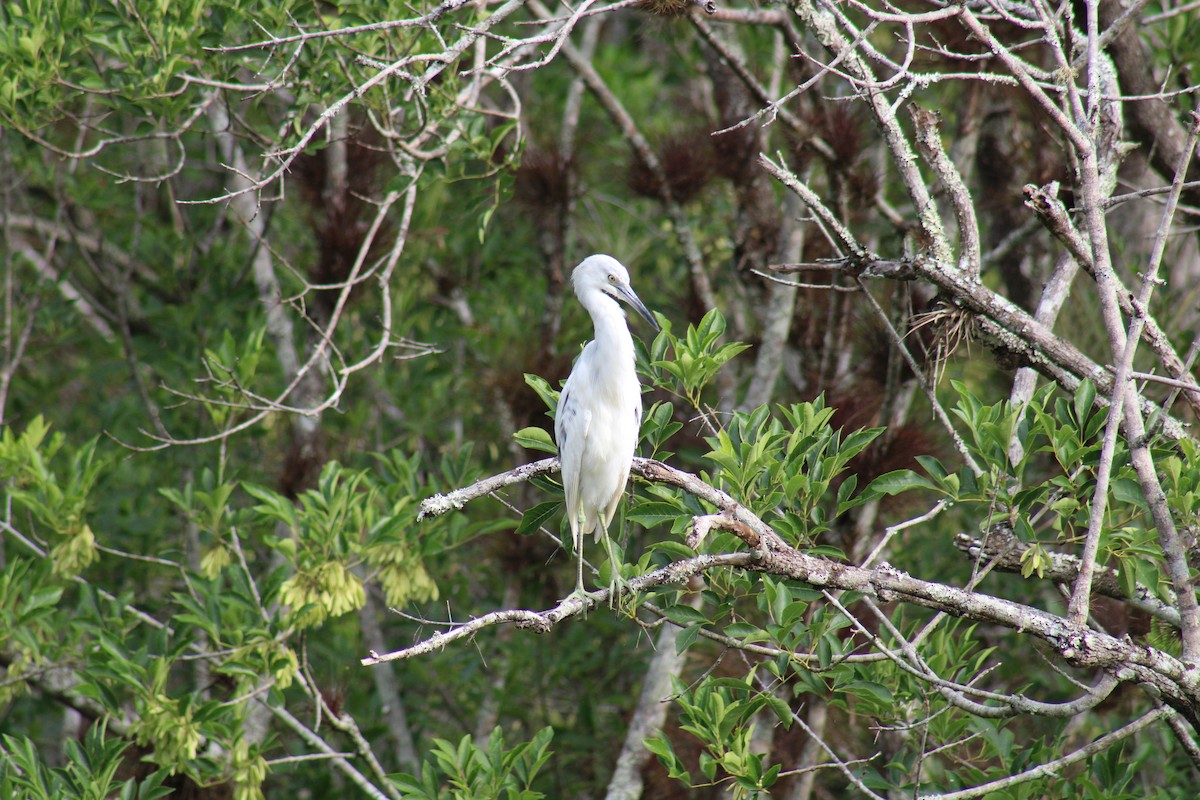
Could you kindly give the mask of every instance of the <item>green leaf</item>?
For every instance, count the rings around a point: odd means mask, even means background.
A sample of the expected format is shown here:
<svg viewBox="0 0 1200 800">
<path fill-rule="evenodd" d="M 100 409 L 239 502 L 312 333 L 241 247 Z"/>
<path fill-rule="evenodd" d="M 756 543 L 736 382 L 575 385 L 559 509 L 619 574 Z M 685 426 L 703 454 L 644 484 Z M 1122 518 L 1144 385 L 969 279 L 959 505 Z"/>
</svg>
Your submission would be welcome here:
<svg viewBox="0 0 1200 800">
<path fill-rule="evenodd" d="M 857 497 L 852 497 L 857 487 L 857 475 L 849 475 L 838 488 L 837 494 L 836 515 L 840 515 L 865 502 L 865 498 L 861 495 Z"/>
<path fill-rule="evenodd" d="M 752 624 L 741 622 L 735 622 L 726 626 L 723 631 L 725 635 L 736 638 L 742 638 L 760 633 L 762 629 L 757 626 Z"/>
<path fill-rule="evenodd" d="M 698 610 L 688 605 L 680 604 L 676 604 L 662 609 L 665 616 L 673 622 L 683 625 L 694 624 L 692 623 L 704 624 L 708 623 L 707 617 Z"/>
<path fill-rule="evenodd" d="M 684 768 L 682 762 L 676 754 L 670 742 L 660 732 L 655 735 L 643 740 L 643 746 L 650 752 L 657 756 L 660 762 L 667 770 L 670 779 L 690 784 L 690 775 Z"/>
<path fill-rule="evenodd" d="M 1083 428 L 1091 413 L 1096 394 L 1096 387 L 1090 379 L 1083 379 L 1076 389 L 1074 399 L 1074 405 L 1075 417 L 1081 428 Z"/>
<path fill-rule="evenodd" d="M 680 509 L 670 503 L 660 502 L 646 502 L 636 506 L 627 512 L 626 518 L 648 528 L 664 523 L 671 523 L 683 513 Z"/>
<path fill-rule="evenodd" d="M 556 501 L 547 501 L 536 505 L 525 512 L 515 532 L 519 535 L 527 535 L 535 532 L 557 513 L 562 504 Z"/>
<path fill-rule="evenodd" d="M 793 721 L 793 715 L 789 706 L 784 700 L 777 696 L 772 694 L 766 694 L 765 697 L 767 704 L 781 721 L 786 729 L 790 728 Z"/>
<path fill-rule="evenodd" d="M 547 381 L 539 376 L 529 373 L 525 373 L 524 377 L 526 384 L 535 391 L 545 404 L 551 416 L 557 408 L 559 392 L 551 387 Z"/>
<path fill-rule="evenodd" d="M 699 635 L 701 628 L 697 624 L 689 627 L 682 629 L 676 639 L 675 645 L 677 653 L 681 653 L 688 649 L 695 642 Z"/>
<path fill-rule="evenodd" d="M 674 540 L 664 540 L 653 544 L 650 546 L 652 550 L 663 553 L 668 558 L 676 560 L 681 560 L 695 556 L 696 552 L 682 543 Z"/>
<path fill-rule="evenodd" d="M 892 704 L 894 698 L 891 690 L 886 686 L 877 682 L 865 680 L 855 680 L 849 685 L 859 696 L 872 695 L 885 707 Z"/>
<path fill-rule="evenodd" d="M 886 473 L 873 480 L 863 492 L 863 495 L 872 498 L 882 495 L 893 496 L 916 489 L 933 489 L 937 488 L 928 479 L 909 469 L 902 469 Z"/>
<path fill-rule="evenodd" d="M 523 447 L 530 449 L 543 451 L 553 454 L 557 454 L 557 448 L 549 433 L 544 429 L 537 427 L 526 427 L 513 434 L 513 438 Z"/>
<path fill-rule="evenodd" d="M 22 610 L 25 615 L 39 608 L 50 607 L 57 605 L 63 593 L 63 589 L 60 585 L 59 587 L 43 587 L 36 590 L 28 597 L 22 605 Z"/>
<path fill-rule="evenodd" d="M 1144 508 L 1148 507 L 1140 484 L 1135 479 L 1128 477 L 1114 478 L 1111 485 L 1112 495 L 1117 501 Z"/>
<path fill-rule="evenodd" d="M 937 457 L 926 455 L 916 456 L 916 461 L 924 468 L 935 481 L 945 481 L 950 474 Z"/>
</svg>

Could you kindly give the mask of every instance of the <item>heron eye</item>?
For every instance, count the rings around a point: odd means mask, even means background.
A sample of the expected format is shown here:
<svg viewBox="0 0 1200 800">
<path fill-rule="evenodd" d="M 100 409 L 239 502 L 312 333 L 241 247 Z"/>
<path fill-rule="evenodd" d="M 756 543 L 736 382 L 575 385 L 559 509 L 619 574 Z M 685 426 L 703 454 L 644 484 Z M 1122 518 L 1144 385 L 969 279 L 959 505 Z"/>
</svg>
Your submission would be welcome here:
<svg viewBox="0 0 1200 800">
<path fill-rule="evenodd" d="M 608 277 L 609 282 L 613 284 L 617 284 L 618 280 L 617 276 L 614 274 L 609 274 Z"/>
</svg>

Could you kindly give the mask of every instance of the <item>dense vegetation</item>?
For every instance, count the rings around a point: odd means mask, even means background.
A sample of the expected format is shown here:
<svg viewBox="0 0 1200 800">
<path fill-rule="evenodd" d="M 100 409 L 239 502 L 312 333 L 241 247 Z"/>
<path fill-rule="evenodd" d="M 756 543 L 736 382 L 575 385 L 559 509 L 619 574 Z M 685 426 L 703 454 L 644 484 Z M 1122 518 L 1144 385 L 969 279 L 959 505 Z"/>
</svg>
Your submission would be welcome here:
<svg viewBox="0 0 1200 800">
<path fill-rule="evenodd" d="M 660 0 L 548 7 L 540 0 L 321 2 L 317 0 L 21 0 L 0 5 L 0 220 L 4 272 L 0 372 L 0 796 L 39 798 L 269 797 L 488 798 L 1193 797 L 1200 763 L 1200 625 L 1192 570 L 1200 548 L 1198 332 L 1200 168 L 1195 166 L 1200 18 L 1185 0 L 892 2 L 803 0 L 759 6 Z M 621 565 L 588 542 L 595 587 L 620 568 L 632 590 L 590 605 L 567 600 L 575 575 L 550 432 L 557 392 L 591 326 L 570 293 L 570 268 L 594 251 L 620 258 L 664 332 L 633 321 L 646 410 L 635 476 L 616 523 Z"/>
</svg>

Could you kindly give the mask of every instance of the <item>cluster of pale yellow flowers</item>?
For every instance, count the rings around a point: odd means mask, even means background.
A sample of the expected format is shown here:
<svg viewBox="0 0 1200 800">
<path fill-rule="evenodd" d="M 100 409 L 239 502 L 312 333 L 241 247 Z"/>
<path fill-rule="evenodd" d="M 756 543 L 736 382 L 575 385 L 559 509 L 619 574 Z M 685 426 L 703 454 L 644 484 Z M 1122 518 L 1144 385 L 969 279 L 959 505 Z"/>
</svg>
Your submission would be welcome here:
<svg viewBox="0 0 1200 800">
<path fill-rule="evenodd" d="M 366 602 L 363 583 L 343 562 L 334 560 L 306 569 L 301 568 L 281 586 L 280 601 L 297 612 L 294 622 L 300 628 L 312 627 L 328 619 L 360 608 Z M 426 569 L 423 561 L 407 547 L 391 542 L 366 549 L 365 558 L 384 592 L 388 606 L 401 606 L 413 601 L 420 602 L 435 600 L 439 595 L 438 587 Z M 233 562 L 228 547 L 218 543 L 207 548 L 201 557 L 200 572 L 207 578 L 212 580 Z"/>
<path fill-rule="evenodd" d="M 205 578 L 212 580 L 233 562 L 229 549 L 219 542 L 205 550 L 201 558 L 200 571 Z"/>
<path fill-rule="evenodd" d="M 267 775 L 268 766 L 261 754 L 252 755 L 250 748 L 244 739 L 239 738 L 232 750 L 231 757 L 233 792 L 234 800 L 264 800 L 264 794 L 261 787 Z"/>
<path fill-rule="evenodd" d="M 167 769 L 170 774 L 174 774 L 180 766 L 196 758 L 202 738 L 198 725 L 193 718 L 191 710 L 182 711 L 178 700 L 171 698 L 163 692 L 153 692 L 143 701 L 136 725 L 136 741 L 140 746 L 153 745 L 155 762 Z"/>
<path fill-rule="evenodd" d="M 365 602 L 365 591 L 361 580 L 357 577 L 341 561 L 329 560 L 310 569 L 300 569 L 280 587 L 280 601 L 295 610 L 294 623 L 301 628 L 310 627 L 319 624 L 329 617 L 336 617 L 362 607 Z"/>
<path fill-rule="evenodd" d="M 423 561 L 405 547 L 392 543 L 371 547 L 365 554 L 368 565 L 377 568 L 376 578 L 384 592 L 387 604 L 393 607 L 402 606 L 411 601 L 422 602 L 438 599 L 438 587 L 425 568 Z"/>
<path fill-rule="evenodd" d="M 65 539 L 55 546 L 50 553 L 54 574 L 65 577 L 73 577 L 79 574 L 96 559 L 95 535 L 89 525 L 84 523 L 78 526 L 71 526 L 75 529 L 64 533 Z"/>
</svg>

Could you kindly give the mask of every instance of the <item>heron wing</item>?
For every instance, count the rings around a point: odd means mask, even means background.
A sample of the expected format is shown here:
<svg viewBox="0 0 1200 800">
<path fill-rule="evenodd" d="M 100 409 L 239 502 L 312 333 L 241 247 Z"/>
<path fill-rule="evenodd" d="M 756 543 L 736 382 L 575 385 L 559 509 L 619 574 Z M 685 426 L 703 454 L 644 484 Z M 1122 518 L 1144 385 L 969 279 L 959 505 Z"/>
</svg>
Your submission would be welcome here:
<svg viewBox="0 0 1200 800">
<path fill-rule="evenodd" d="M 565 507 L 572 533 L 573 544 L 580 547 L 579 523 L 581 499 L 581 484 L 582 462 L 592 418 L 591 412 L 580 404 L 572 393 L 572 382 L 569 378 L 560 397 L 555 422 L 555 438 L 558 446 L 565 499 Z"/>
<path fill-rule="evenodd" d="M 600 539 L 602 532 L 606 532 L 614 516 L 627 485 L 631 468 L 631 461 L 626 464 L 618 484 L 618 488 L 605 511 L 602 522 L 603 530 L 597 526 L 595 537 L 597 541 Z M 639 396 L 634 408 L 635 429 L 635 443 L 640 431 L 640 426 L 643 410 L 641 400 Z"/>
</svg>

